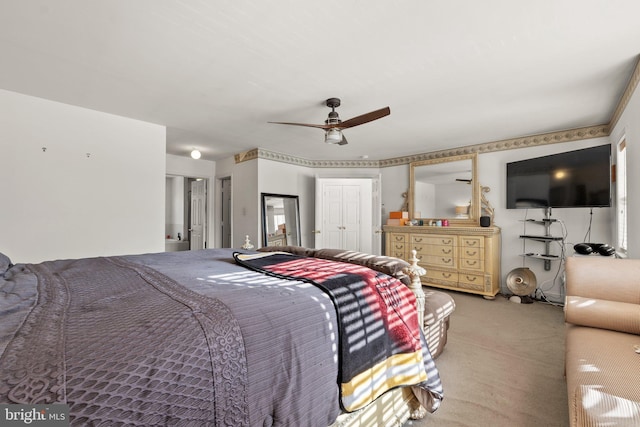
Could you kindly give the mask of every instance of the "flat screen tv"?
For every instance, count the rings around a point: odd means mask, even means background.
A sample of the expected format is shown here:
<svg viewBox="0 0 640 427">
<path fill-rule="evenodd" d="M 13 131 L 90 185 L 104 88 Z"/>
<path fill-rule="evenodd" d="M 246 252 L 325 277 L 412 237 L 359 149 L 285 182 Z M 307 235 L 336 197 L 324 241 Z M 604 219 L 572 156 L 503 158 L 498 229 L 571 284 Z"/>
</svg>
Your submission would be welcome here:
<svg viewBox="0 0 640 427">
<path fill-rule="evenodd" d="M 602 145 L 578 150 L 507 163 L 506 203 L 507 209 L 530 208 L 567 208 L 590 207 L 611 207 L 611 145 Z"/>
</svg>

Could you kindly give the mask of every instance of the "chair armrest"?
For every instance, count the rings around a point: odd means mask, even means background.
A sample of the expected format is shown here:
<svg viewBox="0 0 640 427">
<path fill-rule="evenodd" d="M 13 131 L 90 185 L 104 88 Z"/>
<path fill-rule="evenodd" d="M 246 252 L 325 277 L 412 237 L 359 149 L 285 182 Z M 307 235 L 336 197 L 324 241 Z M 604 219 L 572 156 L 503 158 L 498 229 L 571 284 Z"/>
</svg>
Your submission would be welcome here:
<svg viewBox="0 0 640 427">
<path fill-rule="evenodd" d="M 567 257 L 565 268 L 566 274 L 566 296 L 577 296 L 635 304 L 640 304 L 640 259 L 621 259 L 590 256 L 588 257 Z"/>
<path fill-rule="evenodd" d="M 568 296 L 565 307 L 565 321 L 572 324 L 635 334 L 640 336 L 640 305 L 634 304 L 626 303 L 574 296 Z"/>
<path fill-rule="evenodd" d="M 640 260 L 586 257 L 569 257 L 565 265 L 567 291 L 564 311 L 566 322 L 579 325 L 613 330 L 640 335 Z"/>
</svg>

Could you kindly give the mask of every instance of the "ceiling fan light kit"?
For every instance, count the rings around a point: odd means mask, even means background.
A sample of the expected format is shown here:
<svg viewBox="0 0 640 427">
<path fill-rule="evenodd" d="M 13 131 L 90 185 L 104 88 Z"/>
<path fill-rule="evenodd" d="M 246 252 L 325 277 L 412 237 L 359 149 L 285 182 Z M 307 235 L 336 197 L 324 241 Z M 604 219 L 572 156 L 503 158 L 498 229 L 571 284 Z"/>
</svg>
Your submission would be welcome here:
<svg viewBox="0 0 640 427">
<path fill-rule="evenodd" d="M 268 123 L 310 127 L 318 128 L 325 130 L 325 143 L 341 145 L 347 144 L 347 141 L 342 132 L 343 129 L 350 128 L 382 118 L 390 114 L 390 108 L 387 107 L 358 116 L 345 121 L 341 121 L 338 114 L 335 110 L 341 103 L 340 98 L 330 98 L 326 100 L 326 105 L 332 109 L 324 123 L 326 124 L 311 124 L 287 122 L 270 122 Z"/>
<path fill-rule="evenodd" d="M 342 132 L 340 130 L 336 129 L 330 129 L 325 132 L 325 143 L 336 144 L 338 144 L 342 142 L 343 138 Z"/>
</svg>

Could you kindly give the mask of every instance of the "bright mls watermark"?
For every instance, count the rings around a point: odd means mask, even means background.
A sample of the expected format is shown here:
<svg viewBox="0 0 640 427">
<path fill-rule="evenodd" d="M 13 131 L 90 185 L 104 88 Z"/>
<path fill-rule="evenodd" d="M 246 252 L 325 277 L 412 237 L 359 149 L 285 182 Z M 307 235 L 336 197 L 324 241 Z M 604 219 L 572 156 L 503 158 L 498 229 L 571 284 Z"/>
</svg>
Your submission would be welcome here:
<svg viewBox="0 0 640 427">
<path fill-rule="evenodd" d="M 0 426 L 21 426 L 62 427 L 69 427 L 69 410 L 68 405 L 61 404 L 43 405 L 14 404 L 8 405 L 4 404 L 0 404 Z"/>
</svg>

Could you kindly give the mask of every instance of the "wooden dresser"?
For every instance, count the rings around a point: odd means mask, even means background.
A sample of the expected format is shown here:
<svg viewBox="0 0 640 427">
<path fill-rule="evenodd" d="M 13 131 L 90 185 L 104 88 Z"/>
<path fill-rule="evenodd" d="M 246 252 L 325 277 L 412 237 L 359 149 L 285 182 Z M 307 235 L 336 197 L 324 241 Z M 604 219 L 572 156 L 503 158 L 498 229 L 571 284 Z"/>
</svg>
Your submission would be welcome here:
<svg viewBox="0 0 640 427">
<path fill-rule="evenodd" d="M 386 255 L 409 260 L 412 248 L 416 250 L 419 265 L 426 269 L 426 275 L 421 277 L 423 285 L 483 295 L 486 299 L 493 299 L 500 289 L 500 276 L 501 239 L 499 227 L 454 226 L 450 227 L 415 226 L 383 226 L 386 244 Z"/>
</svg>

